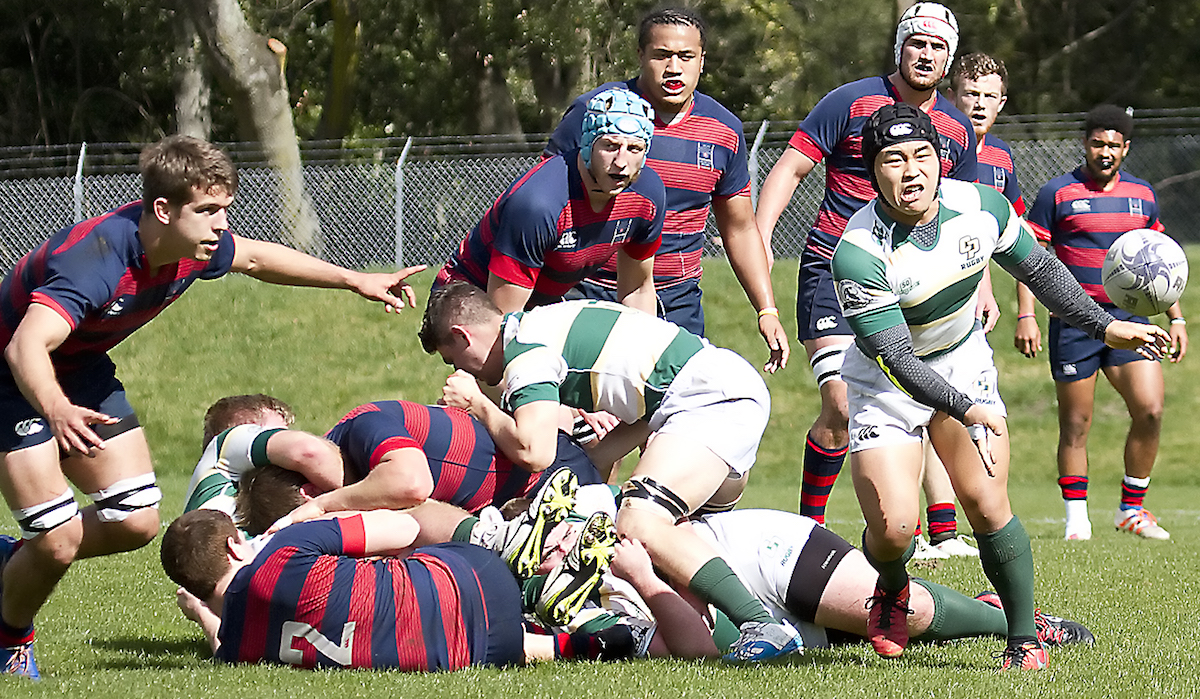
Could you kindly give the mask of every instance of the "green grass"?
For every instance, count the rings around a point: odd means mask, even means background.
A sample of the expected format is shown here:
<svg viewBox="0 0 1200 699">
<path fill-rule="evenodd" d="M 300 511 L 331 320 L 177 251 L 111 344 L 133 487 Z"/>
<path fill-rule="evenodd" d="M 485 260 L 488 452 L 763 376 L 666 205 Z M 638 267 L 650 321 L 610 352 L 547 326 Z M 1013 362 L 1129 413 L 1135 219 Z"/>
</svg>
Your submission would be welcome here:
<svg viewBox="0 0 1200 699">
<path fill-rule="evenodd" d="M 305 672 L 283 668 L 214 666 L 195 630 L 175 610 L 172 585 L 159 569 L 157 542 L 134 553 L 78 563 L 69 573 L 40 617 L 37 652 L 46 680 L 39 685 L 0 679 L 0 696 L 225 697 L 241 696 L 522 697 L 820 696 L 825 697 L 1159 696 L 1186 697 L 1200 693 L 1196 658 L 1200 653 L 1200 588 L 1200 478 L 1194 468 L 1200 355 L 1166 368 L 1168 400 L 1162 448 L 1148 501 L 1174 536 L 1171 542 L 1143 542 L 1117 533 L 1107 524 L 1117 503 L 1126 417 L 1118 396 L 1102 382 L 1092 434 L 1092 542 L 1070 545 L 1062 541 L 1062 505 L 1055 482 L 1056 428 L 1053 389 L 1044 360 L 1027 361 L 1010 346 L 1016 310 L 1008 277 L 996 271 L 1004 315 L 992 338 L 1001 372 L 1001 390 L 1009 406 L 1013 453 L 1010 496 L 1034 542 L 1039 603 L 1046 609 L 1087 622 L 1099 638 L 1096 648 L 1054 650 L 1048 672 L 1010 675 L 995 674 L 997 641 L 987 640 L 912 648 L 900 661 L 882 662 L 865 646 L 819 651 L 771 667 L 733 668 L 719 664 L 658 661 L 607 665 L 546 665 L 518 670 L 473 670 L 427 677 L 384 672 Z M 145 426 L 163 488 L 165 520 L 177 513 L 200 446 L 200 419 L 205 408 L 220 395 L 263 391 L 279 396 L 296 407 L 299 427 L 320 432 L 358 402 L 392 398 L 433 401 L 448 370 L 438 359 L 421 353 L 415 335 L 420 313 L 411 311 L 397 318 L 346 293 L 276 288 L 239 277 L 198 285 L 171 309 L 114 352 L 120 373 Z M 768 378 L 774 410 L 743 505 L 794 509 L 804 435 L 820 405 L 801 348 L 787 370 Z M 705 302 L 712 341 L 739 351 L 760 366 L 766 357 L 748 304 L 727 265 L 715 260 L 707 265 Z M 977 562 L 954 560 L 918 570 L 921 575 L 972 594 L 988 586 Z M 830 527 L 854 542 L 862 523 L 848 478 L 841 480 L 831 500 Z M 775 273 L 779 303 L 791 327 L 796 262 L 782 261 Z M 1185 308 L 1200 308 L 1200 290 L 1185 297 Z M 11 517 L 0 515 L 0 531 L 15 533 Z M 416 283 L 423 301 L 430 275 L 426 272 Z"/>
</svg>

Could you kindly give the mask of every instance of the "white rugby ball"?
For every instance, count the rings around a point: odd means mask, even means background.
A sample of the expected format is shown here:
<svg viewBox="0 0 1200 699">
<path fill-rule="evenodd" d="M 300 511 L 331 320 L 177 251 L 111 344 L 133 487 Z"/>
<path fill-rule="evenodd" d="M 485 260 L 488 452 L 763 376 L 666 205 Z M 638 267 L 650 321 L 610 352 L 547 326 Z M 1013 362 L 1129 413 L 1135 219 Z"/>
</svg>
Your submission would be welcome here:
<svg viewBox="0 0 1200 699">
<path fill-rule="evenodd" d="M 1164 312 L 1181 297 L 1188 279 L 1188 263 L 1183 249 L 1169 236 L 1151 229 L 1135 229 L 1121 235 L 1108 250 L 1102 266 L 1102 281 L 1104 289 L 1110 300 L 1120 308 L 1141 316 L 1150 316 Z"/>
</svg>

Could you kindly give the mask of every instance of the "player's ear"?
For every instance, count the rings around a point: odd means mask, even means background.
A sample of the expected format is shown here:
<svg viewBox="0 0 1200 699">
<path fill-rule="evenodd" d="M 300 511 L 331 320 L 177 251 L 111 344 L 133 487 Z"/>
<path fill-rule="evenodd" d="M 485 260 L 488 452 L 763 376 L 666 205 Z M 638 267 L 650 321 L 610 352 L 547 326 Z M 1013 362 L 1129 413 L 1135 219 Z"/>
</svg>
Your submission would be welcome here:
<svg viewBox="0 0 1200 699">
<path fill-rule="evenodd" d="M 168 225 L 172 222 L 173 214 L 172 208 L 166 197 L 160 197 L 153 200 L 152 205 L 152 214 L 157 221 L 164 225 Z"/>
<path fill-rule="evenodd" d="M 1002 111 L 1007 101 L 1007 94 L 1002 94 L 999 101 L 999 105 L 997 111 L 998 114 L 1001 110 Z"/>
</svg>

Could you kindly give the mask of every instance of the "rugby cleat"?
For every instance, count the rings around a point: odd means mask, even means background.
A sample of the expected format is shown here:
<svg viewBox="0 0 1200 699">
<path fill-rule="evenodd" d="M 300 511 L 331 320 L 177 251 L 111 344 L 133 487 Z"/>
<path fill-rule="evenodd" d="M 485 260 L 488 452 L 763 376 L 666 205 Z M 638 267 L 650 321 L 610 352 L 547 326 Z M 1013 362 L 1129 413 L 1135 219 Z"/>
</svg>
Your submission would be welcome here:
<svg viewBox="0 0 1200 699">
<path fill-rule="evenodd" d="M 527 510 L 509 524 L 504 534 L 501 556 L 516 576 L 521 579 L 529 578 L 536 573 L 542 561 L 545 540 L 556 525 L 566 519 L 573 506 L 578 484 L 577 476 L 569 469 L 563 468 L 553 473 L 536 495 Z"/>
<path fill-rule="evenodd" d="M 1040 609 L 1035 609 L 1034 616 L 1038 641 L 1045 646 L 1059 646 L 1073 644 L 1093 645 L 1095 641 L 1094 635 L 1081 623 L 1071 620 L 1043 613 Z M 1003 611 L 1003 605 L 997 593 L 990 591 L 984 591 L 975 596 L 975 599 L 988 604 Z"/>
<path fill-rule="evenodd" d="M 573 619 L 602 582 L 602 577 L 608 570 L 618 537 L 612 517 L 607 512 L 597 512 L 588 518 L 573 547 L 558 565 L 548 574 L 535 606 L 535 612 L 544 620 L 553 625 L 566 625 Z"/>
<path fill-rule="evenodd" d="M 746 622 L 739 627 L 740 636 L 730 647 L 723 659 L 730 662 L 745 663 L 765 661 L 791 654 L 803 652 L 803 639 L 793 626 L 786 620 L 782 622 Z"/>
<path fill-rule="evenodd" d="M 1018 645 L 1011 645 L 996 655 L 1001 661 L 1001 671 L 1010 670 L 1040 670 L 1046 668 L 1048 664 L 1048 656 L 1045 647 L 1037 641 L 1031 641 Z"/>
<path fill-rule="evenodd" d="M 1170 534 L 1158 524 L 1156 517 L 1143 507 L 1125 510 L 1119 510 L 1114 521 L 1115 526 L 1118 530 L 1128 532 L 1144 538 L 1158 540 L 1170 540 Z"/>
<path fill-rule="evenodd" d="M 901 656 L 909 640 L 909 635 L 906 618 L 914 612 L 909 606 L 910 594 L 910 584 L 906 584 L 902 590 L 892 593 L 885 592 L 877 584 L 874 595 L 867 599 L 866 606 L 868 613 L 868 639 L 877 654 L 884 658 L 897 658 Z"/>
<path fill-rule="evenodd" d="M 1045 614 L 1039 610 L 1035 610 L 1035 621 L 1038 639 L 1044 646 L 1060 646 L 1070 644 L 1082 644 L 1090 646 L 1094 644 L 1095 638 L 1091 631 L 1079 622 L 1055 616 Z"/>
<path fill-rule="evenodd" d="M 12 647 L 0 647 L 0 675 L 11 675 L 37 681 L 41 679 L 32 651 L 32 642 Z"/>
<path fill-rule="evenodd" d="M 932 545 L 931 543 L 932 548 L 945 554 L 950 557 L 979 557 L 979 552 L 977 548 L 966 541 L 964 535 L 958 535 Z"/>
<path fill-rule="evenodd" d="M 1065 529 L 1064 539 L 1070 541 L 1083 541 L 1090 540 L 1092 536 L 1092 532 L 1091 525 L 1089 520 L 1084 519 L 1081 523 L 1068 523 Z"/>
</svg>

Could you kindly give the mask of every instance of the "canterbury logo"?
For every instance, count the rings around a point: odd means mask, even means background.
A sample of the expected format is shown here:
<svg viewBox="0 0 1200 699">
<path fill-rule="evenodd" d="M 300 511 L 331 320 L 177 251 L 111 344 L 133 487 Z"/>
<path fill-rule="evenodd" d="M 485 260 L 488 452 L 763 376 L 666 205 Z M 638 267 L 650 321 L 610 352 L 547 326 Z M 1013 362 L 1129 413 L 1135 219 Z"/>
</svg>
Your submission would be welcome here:
<svg viewBox="0 0 1200 699">
<path fill-rule="evenodd" d="M 857 433 L 857 438 L 860 442 L 878 438 L 879 435 L 876 426 L 872 425 L 860 428 Z"/>
<path fill-rule="evenodd" d="M 21 437 L 25 437 L 40 433 L 46 426 L 41 418 L 32 418 L 20 422 L 16 424 L 14 429 L 16 434 Z"/>
<path fill-rule="evenodd" d="M 832 329 L 837 326 L 837 321 L 835 316 L 826 316 L 818 319 L 816 323 L 816 329 L 820 331 Z"/>
</svg>

